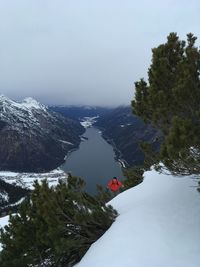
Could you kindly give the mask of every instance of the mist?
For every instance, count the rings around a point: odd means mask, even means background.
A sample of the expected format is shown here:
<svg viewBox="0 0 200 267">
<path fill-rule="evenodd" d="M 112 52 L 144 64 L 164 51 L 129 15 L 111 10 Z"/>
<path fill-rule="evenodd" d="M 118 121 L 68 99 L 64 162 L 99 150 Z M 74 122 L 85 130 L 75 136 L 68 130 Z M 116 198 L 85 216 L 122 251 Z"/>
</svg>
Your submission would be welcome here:
<svg viewBox="0 0 200 267">
<path fill-rule="evenodd" d="M 0 1 L 0 33 L 1 37 L 0 48 L 0 93 L 19 101 L 28 96 L 35 98 L 45 104 L 56 105 L 86 105 L 113 106 L 129 104 L 134 96 L 134 82 L 143 77 L 146 79 L 148 68 L 151 62 L 151 49 L 166 41 L 167 35 L 171 32 L 177 32 L 181 39 L 186 39 L 186 34 L 191 32 L 199 38 L 200 12 L 200 2 L 195 0 L 187 1 L 157 1 L 105 0 L 59 0 L 55 1 L 51 0 L 17 0 Z"/>
</svg>

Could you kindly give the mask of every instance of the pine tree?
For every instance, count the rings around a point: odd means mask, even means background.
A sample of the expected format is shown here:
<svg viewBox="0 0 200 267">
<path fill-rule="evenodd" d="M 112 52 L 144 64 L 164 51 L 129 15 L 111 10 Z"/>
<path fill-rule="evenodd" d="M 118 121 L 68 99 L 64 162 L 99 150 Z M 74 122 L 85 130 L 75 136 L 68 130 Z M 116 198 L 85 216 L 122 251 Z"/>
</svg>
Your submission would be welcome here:
<svg viewBox="0 0 200 267">
<path fill-rule="evenodd" d="M 0 254 L 0 265 L 3 267 L 12 267 L 39 266 L 49 266 L 53 267 L 70 266 L 80 260 L 92 243 L 96 241 L 110 226 L 115 219 L 117 214 L 111 206 L 107 206 L 98 200 L 98 198 L 91 196 L 84 191 L 84 181 L 79 178 L 70 176 L 68 180 L 68 185 L 60 183 L 56 188 L 49 187 L 46 180 L 40 185 L 35 181 L 34 189 L 29 199 L 23 202 L 17 215 L 10 217 L 10 223 L 5 229 L 1 231 L 1 241 L 3 246 L 3 250 Z"/>
<path fill-rule="evenodd" d="M 124 168 L 123 173 L 126 178 L 123 183 L 124 184 L 124 188 L 125 190 L 133 187 L 138 185 L 139 184 L 143 181 L 144 167 L 142 166 L 136 166 L 131 168 L 125 169 Z"/>
<path fill-rule="evenodd" d="M 200 172 L 200 82 L 200 51 L 195 45 L 196 37 L 191 33 L 187 35 L 187 42 L 180 40 L 176 33 L 170 33 L 165 44 L 160 45 L 156 48 L 152 49 L 152 63 L 148 72 L 148 84 L 142 79 L 135 83 L 135 98 L 132 102 L 133 112 L 141 117 L 147 122 L 151 123 L 157 128 L 161 130 L 164 136 L 164 140 L 159 154 L 156 158 L 163 163 L 170 170 L 176 174 L 191 174 Z"/>
</svg>

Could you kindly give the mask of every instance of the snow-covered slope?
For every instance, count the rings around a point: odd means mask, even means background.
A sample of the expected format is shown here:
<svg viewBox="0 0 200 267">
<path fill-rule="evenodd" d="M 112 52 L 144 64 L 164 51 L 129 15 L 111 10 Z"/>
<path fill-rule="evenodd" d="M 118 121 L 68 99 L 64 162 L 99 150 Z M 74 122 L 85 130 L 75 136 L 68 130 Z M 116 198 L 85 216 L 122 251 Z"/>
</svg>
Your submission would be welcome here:
<svg viewBox="0 0 200 267">
<path fill-rule="evenodd" d="M 47 113 L 47 107 L 46 107 L 38 102 L 34 99 L 30 97 L 29 98 L 25 98 L 21 103 L 16 102 L 3 95 L 0 95 L 0 119 L 8 123 L 16 129 L 22 128 L 22 126 L 25 127 L 32 125 L 35 126 L 35 124 L 39 124 L 39 122 L 36 117 L 34 113 L 39 112 L 43 111 L 43 112 Z"/>
<path fill-rule="evenodd" d="M 5 227 L 8 223 L 9 219 L 9 215 L 7 216 L 6 216 L 2 218 L 0 218 L 0 228 L 1 228 Z M 2 249 L 1 243 L 0 242 L 0 252 Z"/>
<path fill-rule="evenodd" d="M 20 103 L 14 101 L 0 94 L 0 170 L 4 170 L 32 172 L 49 171 L 59 166 L 63 161 L 64 157 L 70 149 L 78 147 L 81 140 L 80 135 L 84 132 L 84 128 L 76 121 L 64 117 L 59 114 L 49 110 L 48 108 L 31 98 L 26 98 Z"/>
<path fill-rule="evenodd" d="M 9 219 L 9 215 L 7 216 L 6 216 L 2 218 L 0 218 L 0 228 L 1 228 L 5 227 L 8 223 Z"/>
<path fill-rule="evenodd" d="M 122 193 L 113 199 L 110 203 L 119 212 L 119 216 L 107 232 L 95 243 L 91 247 L 81 261 L 76 267 L 174 267 L 200 267 L 200 196 L 195 187 L 198 183 L 189 177 L 181 178 L 158 174 L 154 171 L 145 172 L 145 178 L 143 183 L 133 188 Z"/>
<path fill-rule="evenodd" d="M 100 116 L 96 116 L 92 117 L 85 117 L 81 120 L 80 124 L 81 122 L 81 124 L 84 128 L 88 128 L 92 126 L 96 121 L 96 119 Z"/>
<path fill-rule="evenodd" d="M 6 182 L 7 183 L 27 189 L 33 190 L 33 185 L 36 180 L 40 183 L 41 182 L 46 179 L 49 185 L 50 186 L 54 186 L 58 184 L 59 180 L 67 180 L 67 176 L 68 176 L 65 172 L 60 169 L 56 169 L 54 170 L 49 172 L 43 173 L 23 173 L 5 172 L 1 172 L 0 170 L 0 180 L 2 180 Z M 5 195 L 4 198 L 6 197 Z"/>
</svg>

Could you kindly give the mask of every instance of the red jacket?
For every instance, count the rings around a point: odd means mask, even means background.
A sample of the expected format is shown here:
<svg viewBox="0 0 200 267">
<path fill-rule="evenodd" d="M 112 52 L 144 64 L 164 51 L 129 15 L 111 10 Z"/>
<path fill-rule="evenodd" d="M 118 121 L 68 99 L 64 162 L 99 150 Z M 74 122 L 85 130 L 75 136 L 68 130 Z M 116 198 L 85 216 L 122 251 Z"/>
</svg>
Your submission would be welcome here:
<svg viewBox="0 0 200 267">
<path fill-rule="evenodd" d="M 114 191 L 114 192 L 119 190 L 119 189 L 123 184 L 119 181 L 115 179 L 113 179 L 109 181 L 108 186 L 110 190 Z"/>
</svg>

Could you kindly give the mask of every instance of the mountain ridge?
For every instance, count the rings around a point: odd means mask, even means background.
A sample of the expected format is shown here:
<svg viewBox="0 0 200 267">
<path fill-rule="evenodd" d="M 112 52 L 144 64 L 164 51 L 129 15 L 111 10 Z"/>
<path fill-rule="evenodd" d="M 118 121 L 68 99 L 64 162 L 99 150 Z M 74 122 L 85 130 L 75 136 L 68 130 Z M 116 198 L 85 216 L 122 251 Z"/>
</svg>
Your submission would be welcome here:
<svg viewBox="0 0 200 267">
<path fill-rule="evenodd" d="M 77 148 L 81 141 L 80 136 L 84 131 L 84 129 L 79 122 L 67 118 L 57 113 L 50 110 L 44 105 L 32 98 L 27 98 L 20 102 L 16 102 L 2 95 L 0 97 L 0 170 L 37 172 L 48 171 L 54 169 L 64 162 L 64 158 L 68 151 L 74 148 Z"/>
</svg>

